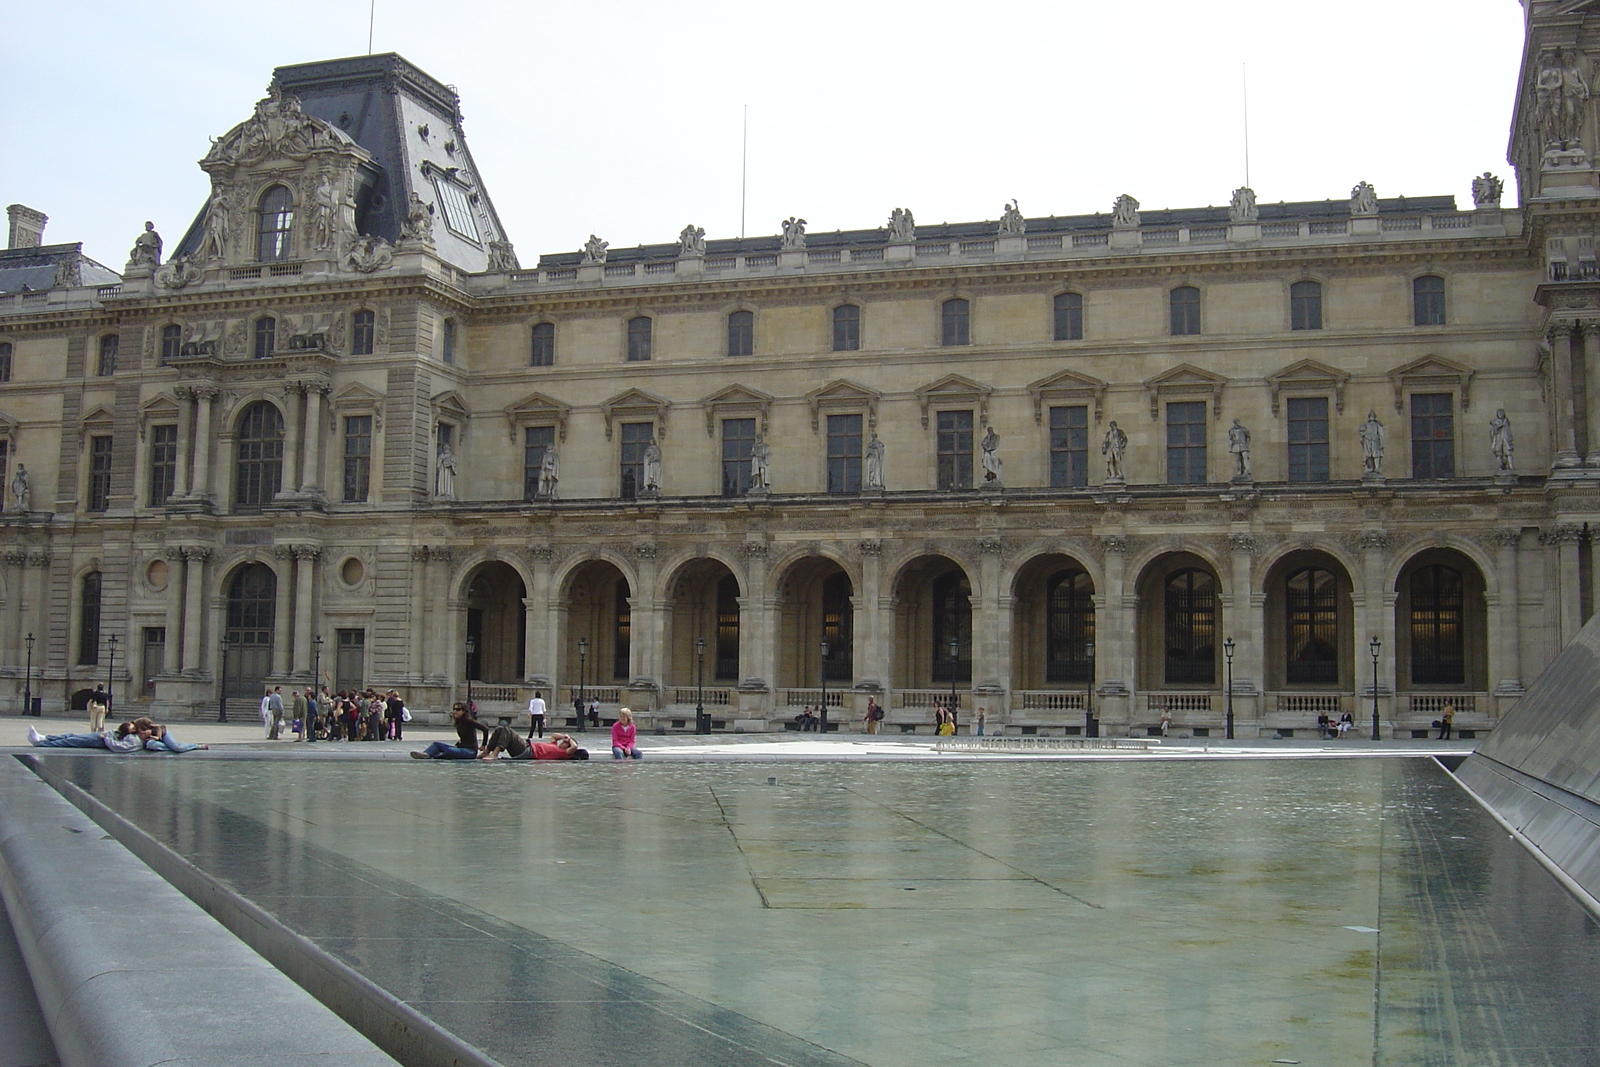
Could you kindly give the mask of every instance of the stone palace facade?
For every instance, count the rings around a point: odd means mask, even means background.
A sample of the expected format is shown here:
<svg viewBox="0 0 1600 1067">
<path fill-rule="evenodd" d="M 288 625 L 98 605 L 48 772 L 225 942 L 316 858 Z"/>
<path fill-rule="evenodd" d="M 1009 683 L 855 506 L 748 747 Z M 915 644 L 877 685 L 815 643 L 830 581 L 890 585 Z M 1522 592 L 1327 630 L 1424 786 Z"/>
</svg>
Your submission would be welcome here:
<svg viewBox="0 0 1600 1067">
<path fill-rule="evenodd" d="M 1267 204 L 1238 189 L 1228 207 L 1148 212 L 1126 194 L 1105 214 L 1035 217 L 1008 203 L 997 221 L 927 227 L 899 208 L 876 230 L 812 234 L 794 217 L 775 236 L 720 240 L 691 225 L 672 242 L 616 251 L 601 240 L 521 266 L 466 145 L 454 92 L 393 54 L 280 68 L 269 95 L 201 161 L 214 191 L 188 232 L 170 248 L 148 227 L 119 275 L 42 236 L 42 214 L 13 205 L 11 248 L 0 255 L 0 528 L 0 705 L 60 710 L 109 677 L 119 701 L 163 718 L 214 715 L 224 691 L 251 712 L 263 682 L 396 685 L 414 708 L 443 709 L 470 684 L 491 709 L 521 708 L 536 686 L 562 708 L 580 688 L 666 728 L 692 728 L 698 701 L 719 729 L 772 729 L 825 698 L 833 719 L 860 721 L 869 695 L 887 709 L 888 728 L 930 723 L 933 703 L 956 694 L 964 729 L 981 705 L 992 732 L 1145 734 L 1168 711 L 1178 731 L 1251 737 L 1310 730 L 1318 712 L 1379 715 L 1384 736 L 1416 736 L 1451 702 L 1459 729 L 1488 730 L 1595 609 L 1600 498 L 1600 178 L 1594 97 L 1600 3 L 1531 1 L 1506 183 L 1485 172 L 1467 209 L 1448 196 L 1384 198 L 1363 180 L 1331 201 Z"/>
</svg>

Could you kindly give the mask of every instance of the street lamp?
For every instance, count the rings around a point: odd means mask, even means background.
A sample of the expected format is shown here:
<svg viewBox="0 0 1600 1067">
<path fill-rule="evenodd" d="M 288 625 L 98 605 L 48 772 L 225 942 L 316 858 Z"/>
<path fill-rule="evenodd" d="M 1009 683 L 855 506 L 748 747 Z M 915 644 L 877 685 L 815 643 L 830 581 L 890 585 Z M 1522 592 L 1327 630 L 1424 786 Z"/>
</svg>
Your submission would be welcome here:
<svg viewBox="0 0 1600 1067">
<path fill-rule="evenodd" d="M 1370 640 L 1369 647 L 1373 662 L 1372 717 L 1372 729 L 1371 740 L 1380 741 L 1379 705 L 1378 700 L 1379 684 L 1378 680 L 1379 660 L 1382 642 L 1375 634 Z"/>
<path fill-rule="evenodd" d="M 312 683 L 312 696 L 308 703 L 306 720 L 302 725 L 302 737 L 307 742 L 315 742 L 315 721 L 317 717 L 317 706 L 319 694 L 318 680 L 320 676 L 320 657 L 324 642 L 322 635 L 317 635 L 312 642 L 314 659 Z"/>
<path fill-rule="evenodd" d="M 586 670 L 586 657 L 588 646 L 586 638 L 580 637 L 577 643 L 578 652 L 580 657 L 580 688 L 576 708 L 576 728 L 581 732 L 584 728 L 584 720 L 586 712 L 585 692 Z"/>
<path fill-rule="evenodd" d="M 227 660 L 232 644 L 230 637 L 225 634 L 220 640 L 221 664 L 218 676 L 218 723 L 224 723 L 228 721 L 226 708 Z"/>
<path fill-rule="evenodd" d="M 1232 661 L 1236 647 L 1235 642 L 1230 636 L 1224 642 L 1226 677 L 1226 726 L 1225 737 L 1230 740 L 1234 739 L 1234 722 L 1232 672 Z"/>
<path fill-rule="evenodd" d="M 110 652 L 108 664 L 107 689 L 107 710 L 109 714 L 114 706 L 114 671 L 115 655 L 119 637 L 113 632 L 107 639 Z"/>
<path fill-rule="evenodd" d="M 948 648 L 950 661 L 951 685 L 950 718 L 953 733 L 955 729 L 956 712 L 958 699 L 957 694 L 958 656 L 959 652 L 959 637 L 954 635 L 949 639 Z"/>
<path fill-rule="evenodd" d="M 1095 645 L 1093 639 L 1085 642 L 1085 653 L 1088 664 L 1088 670 L 1086 684 L 1085 717 L 1085 737 L 1092 738 L 1097 738 L 1099 734 L 1098 722 L 1093 715 L 1092 706 L 1092 699 L 1095 671 L 1095 664 L 1094 655 Z"/>
<path fill-rule="evenodd" d="M 820 642 L 821 664 L 820 668 L 821 694 L 820 721 L 819 728 L 821 734 L 825 735 L 828 728 L 828 713 L 826 697 L 826 664 L 830 646 L 825 638 Z"/>
<path fill-rule="evenodd" d="M 473 658 L 477 648 L 476 639 L 469 635 L 465 642 L 466 660 L 465 669 L 467 684 L 467 693 L 469 714 L 475 715 L 472 688 Z"/>
<path fill-rule="evenodd" d="M 33 706 L 31 692 L 31 653 L 35 638 L 31 632 L 26 635 L 25 640 L 27 659 L 25 670 L 25 690 L 23 715 L 33 715 Z"/>
<path fill-rule="evenodd" d="M 705 646 L 704 638 L 697 637 L 695 644 L 697 657 L 696 712 L 696 734 L 710 734 L 709 716 L 705 713 L 703 705 L 703 665 Z"/>
</svg>

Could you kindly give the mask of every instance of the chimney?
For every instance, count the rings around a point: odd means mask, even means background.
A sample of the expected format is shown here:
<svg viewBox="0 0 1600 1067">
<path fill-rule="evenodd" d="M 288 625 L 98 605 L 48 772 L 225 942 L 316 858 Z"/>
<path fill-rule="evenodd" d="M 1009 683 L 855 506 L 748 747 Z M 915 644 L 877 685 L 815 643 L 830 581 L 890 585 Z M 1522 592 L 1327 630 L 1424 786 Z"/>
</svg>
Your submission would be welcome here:
<svg viewBox="0 0 1600 1067">
<path fill-rule="evenodd" d="M 42 243 L 42 234 L 49 217 L 37 210 L 18 204 L 8 205 L 9 227 L 8 249 L 39 247 Z"/>
</svg>

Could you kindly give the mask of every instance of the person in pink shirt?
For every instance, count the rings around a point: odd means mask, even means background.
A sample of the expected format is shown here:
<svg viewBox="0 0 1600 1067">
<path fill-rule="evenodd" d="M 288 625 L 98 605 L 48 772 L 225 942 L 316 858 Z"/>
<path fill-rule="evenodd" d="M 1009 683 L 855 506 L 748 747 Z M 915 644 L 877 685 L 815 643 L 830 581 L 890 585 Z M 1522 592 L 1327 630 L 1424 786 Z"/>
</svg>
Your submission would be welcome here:
<svg viewBox="0 0 1600 1067">
<path fill-rule="evenodd" d="M 629 708 L 619 708 L 617 721 L 612 725 L 612 757 L 618 760 L 626 758 L 638 759 L 642 758 L 642 754 L 636 746 L 636 728 Z"/>
</svg>

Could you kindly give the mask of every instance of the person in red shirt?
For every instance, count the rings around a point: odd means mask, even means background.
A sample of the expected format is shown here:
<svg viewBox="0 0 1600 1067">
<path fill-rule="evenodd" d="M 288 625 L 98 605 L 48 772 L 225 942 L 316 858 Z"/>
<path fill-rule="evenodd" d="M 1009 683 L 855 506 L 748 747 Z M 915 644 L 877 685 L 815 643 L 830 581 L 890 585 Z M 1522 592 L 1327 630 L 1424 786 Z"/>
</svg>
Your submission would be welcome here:
<svg viewBox="0 0 1600 1067">
<path fill-rule="evenodd" d="M 480 759 L 493 760 L 504 754 L 508 760 L 564 760 L 569 759 L 586 760 L 590 757 L 587 751 L 577 746 L 571 737 L 565 734 L 552 734 L 550 742 L 535 741 L 527 742 L 508 727 L 497 727 L 490 735 Z"/>
</svg>

